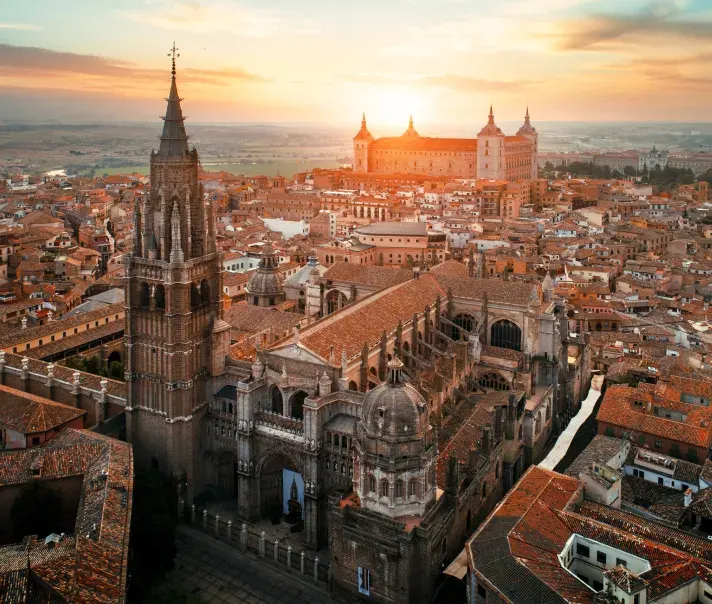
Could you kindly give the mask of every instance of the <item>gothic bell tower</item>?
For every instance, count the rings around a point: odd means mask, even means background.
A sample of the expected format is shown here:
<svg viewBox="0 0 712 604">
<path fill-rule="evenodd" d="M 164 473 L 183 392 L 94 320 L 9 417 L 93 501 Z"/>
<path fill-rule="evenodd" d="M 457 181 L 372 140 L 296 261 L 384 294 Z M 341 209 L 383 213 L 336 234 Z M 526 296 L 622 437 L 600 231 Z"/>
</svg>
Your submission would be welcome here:
<svg viewBox="0 0 712 604">
<path fill-rule="evenodd" d="M 128 393 L 126 411 L 127 431 L 138 465 L 155 468 L 178 477 L 187 502 L 203 488 L 204 447 L 202 421 L 208 406 L 210 376 L 223 373 L 229 349 L 229 327 L 221 318 L 221 264 L 216 250 L 213 211 L 210 201 L 205 199 L 198 176 L 199 164 L 197 150 L 189 148 L 176 81 L 175 60 L 177 56 L 174 45 L 171 85 L 159 148 L 150 157 L 150 190 L 136 202 L 133 252 L 126 261 L 126 360 L 125 375 Z"/>
</svg>

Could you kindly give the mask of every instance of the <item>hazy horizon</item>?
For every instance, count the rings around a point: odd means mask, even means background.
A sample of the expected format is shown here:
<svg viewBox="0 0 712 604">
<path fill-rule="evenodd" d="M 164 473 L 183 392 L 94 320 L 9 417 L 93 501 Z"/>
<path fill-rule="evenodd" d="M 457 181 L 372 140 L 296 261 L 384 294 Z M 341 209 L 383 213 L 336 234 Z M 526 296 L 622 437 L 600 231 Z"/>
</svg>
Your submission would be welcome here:
<svg viewBox="0 0 712 604">
<path fill-rule="evenodd" d="M 712 49 L 712 0 L 505 0 L 496 4 L 479 0 L 364 0 L 359 3 L 336 3 L 325 0 L 269 0 L 127 0 L 114 7 L 77 0 L 35 0 L 30 3 L 5 3 L 0 21 L 0 119 L 18 121 L 56 119 L 64 121 L 150 121 L 162 113 L 170 79 L 170 60 L 166 55 L 174 40 L 179 48 L 178 84 L 186 113 L 198 123 L 357 123 L 363 110 L 373 125 L 401 126 L 411 112 L 422 125 L 461 122 L 483 125 L 491 103 L 498 122 L 521 121 L 528 105 L 534 124 L 554 122 L 655 123 L 707 123 L 712 85 L 708 67 Z"/>
</svg>

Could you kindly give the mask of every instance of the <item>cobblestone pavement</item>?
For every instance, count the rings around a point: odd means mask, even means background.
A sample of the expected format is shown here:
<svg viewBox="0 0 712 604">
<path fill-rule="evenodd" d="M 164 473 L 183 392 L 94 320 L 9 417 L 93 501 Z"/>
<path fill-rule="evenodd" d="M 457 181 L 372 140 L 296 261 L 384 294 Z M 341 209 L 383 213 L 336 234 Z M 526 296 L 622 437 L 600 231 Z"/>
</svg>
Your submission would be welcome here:
<svg viewBox="0 0 712 604">
<path fill-rule="evenodd" d="M 176 532 L 177 552 L 175 568 L 166 578 L 166 582 L 177 592 L 196 600 L 221 604 L 271 604 L 275 603 L 298 604 L 325 604 L 334 602 L 325 592 L 291 574 L 275 569 L 267 559 L 263 560 L 220 542 L 194 529 L 181 525 Z"/>
</svg>

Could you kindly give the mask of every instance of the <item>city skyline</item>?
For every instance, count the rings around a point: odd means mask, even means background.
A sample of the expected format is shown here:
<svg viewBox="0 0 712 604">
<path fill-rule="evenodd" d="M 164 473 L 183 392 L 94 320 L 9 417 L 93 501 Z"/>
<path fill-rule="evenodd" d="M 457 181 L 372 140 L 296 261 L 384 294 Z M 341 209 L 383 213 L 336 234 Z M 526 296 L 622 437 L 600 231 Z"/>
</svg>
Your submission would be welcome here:
<svg viewBox="0 0 712 604">
<path fill-rule="evenodd" d="M 283 0 L 264 4 L 228 1 L 130 0 L 117 10 L 72 0 L 63 3 L 61 12 L 44 0 L 37 0 L 30 5 L 9 5 L 0 19 L 0 96 L 6 112 L 0 111 L 0 119 L 116 120 L 145 121 L 156 117 L 156 95 L 165 96 L 165 76 L 171 65 L 166 54 L 174 39 L 182 55 L 179 61 L 180 92 L 187 98 L 190 117 L 197 122 L 305 122 L 356 123 L 364 110 L 371 124 L 387 129 L 405 125 L 411 112 L 417 123 L 482 125 L 491 102 L 499 121 L 520 120 L 528 104 L 535 121 L 708 121 L 705 95 L 712 87 L 705 61 L 712 55 L 712 4 L 707 0 L 670 0 L 625 2 L 546 0 L 535 5 L 515 0 L 492 5 L 473 0 L 397 0 L 381 6 L 369 1 L 347 7 L 314 0 L 295 6 Z"/>
</svg>

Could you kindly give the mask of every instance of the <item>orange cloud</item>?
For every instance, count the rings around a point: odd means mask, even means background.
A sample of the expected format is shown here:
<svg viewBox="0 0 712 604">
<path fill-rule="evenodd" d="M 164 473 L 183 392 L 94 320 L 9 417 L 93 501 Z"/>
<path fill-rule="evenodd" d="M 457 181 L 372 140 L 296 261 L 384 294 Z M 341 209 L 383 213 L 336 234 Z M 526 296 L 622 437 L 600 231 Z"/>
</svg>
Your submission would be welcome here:
<svg viewBox="0 0 712 604">
<path fill-rule="evenodd" d="M 151 81 L 166 83 L 167 69 L 156 69 L 144 68 L 130 62 L 97 56 L 55 51 L 43 48 L 15 46 L 7 44 L 0 44 L 0 76 L 11 77 L 16 82 L 35 80 L 39 78 L 62 76 L 80 76 L 93 79 L 104 79 L 107 85 L 116 86 L 129 86 L 132 80 Z M 266 78 L 239 68 L 203 69 L 184 68 L 179 71 L 183 82 L 223 86 L 239 81 L 266 82 Z"/>
</svg>

